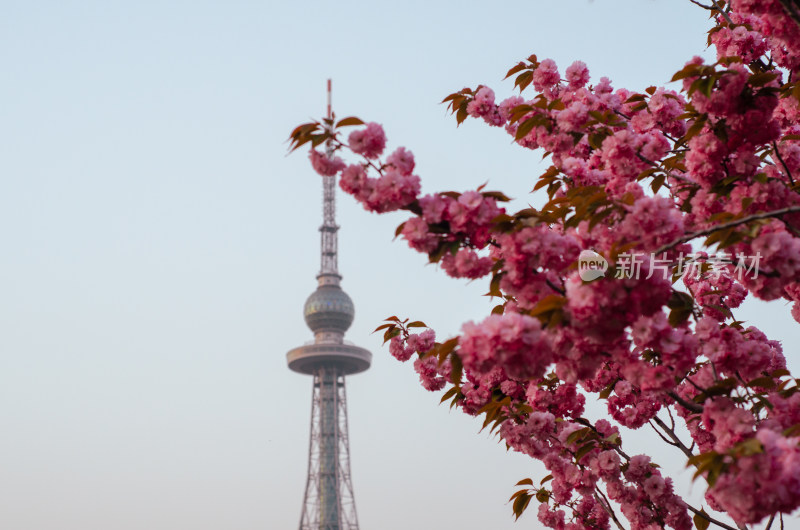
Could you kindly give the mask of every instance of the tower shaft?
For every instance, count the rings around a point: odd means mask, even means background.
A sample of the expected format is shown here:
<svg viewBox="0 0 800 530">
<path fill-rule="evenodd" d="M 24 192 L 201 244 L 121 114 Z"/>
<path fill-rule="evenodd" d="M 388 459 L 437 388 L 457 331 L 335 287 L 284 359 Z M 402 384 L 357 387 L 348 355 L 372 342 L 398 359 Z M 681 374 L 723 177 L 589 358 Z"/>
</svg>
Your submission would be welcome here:
<svg viewBox="0 0 800 530">
<path fill-rule="evenodd" d="M 324 176 L 323 179 L 323 223 L 320 228 L 321 238 L 321 264 L 320 275 L 334 275 L 338 276 L 338 227 L 335 221 L 335 196 L 336 176 Z"/>
<path fill-rule="evenodd" d="M 335 367 L 319 367 L 315 372 L 312 397 L 312 412 L 308 475 L 299 530 L 358 530 L 358 526 L 350 472 L 350 460 L 347 421 L 345 378 L 343 373 Z"/>
</svg>

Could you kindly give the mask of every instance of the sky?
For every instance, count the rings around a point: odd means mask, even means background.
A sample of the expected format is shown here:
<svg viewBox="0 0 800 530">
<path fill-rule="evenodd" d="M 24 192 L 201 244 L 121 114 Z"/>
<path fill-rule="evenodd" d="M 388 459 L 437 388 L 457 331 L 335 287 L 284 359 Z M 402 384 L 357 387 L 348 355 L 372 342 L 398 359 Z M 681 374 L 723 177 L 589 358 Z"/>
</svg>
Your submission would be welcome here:
<svg viewBox="0 0 800 530">
<path fill-rule="evenodd" d="M 307 468 L 311 379 L 287 370 L 285 352 L 313 338 L 302 319 L 303 301 L 316 288 L 322 186 L 303 152 L 287 156 L 287 136 L 294 126 L 325 113 L 325 79 L 333 78 L 334 112 L 384 124 L 391 149 L 402 145 L 414 151 L 424 192 L 473 189 L 484 183 L 515 198 L 512 207 L 539 203 L 528 191 L 546 165 L 539 154 L 514 147 L 503 132 L 472 121 L 458 127 L 439 101 L 465 86 L 491 85 L 500 97 L 512 94 L 513 83 L 501 81 L 508 68 L 531 53 L 555 59 L 561 68 L 582 59 L 594 76 L 634 90 L 665 83 L 693 55 L 711 56 L 705 48 L 706 12 L 683 0 L 587 0 L 432 3 L 415 1 L 331 2 L 219 1 L 61 2 L 4 0 L 0 20 L 0 344 L 0 528 L 11 530 L 275 530 L 297 528 Z M 393 360 L 372 330 L 391 314 L 426 321 L 444 338 L 458 332 L 463 322 L 483 318 L 491 307 L 485 283 L 452 280 L 392 236 L 403 214 L 374 216 L 340 193 L 338 203 L 341 284 L 356 303 L 356 319 L 346 338 L 374 352 L 373 368 L 347 380 L 353 481 L 361 529 L 456 528 L 460 530 L 540 528 L 533 509 L 515 524 L 507 501 L 519 479 L 548 474 L 536 461 L 511 452 L 480 429 L 480 421 L 438 405 L 439 395 L 423 391 L 411 366 Z M 791 367 L 799 368 L 793 349 L 800 335 L 783 301 L 749 304 L 740 313 L 785 345 Z M 641 432 L 624 434 L 629 453 L 650 451 L 699 505 L 702 491 L 676 453 Z"/>
</svg>

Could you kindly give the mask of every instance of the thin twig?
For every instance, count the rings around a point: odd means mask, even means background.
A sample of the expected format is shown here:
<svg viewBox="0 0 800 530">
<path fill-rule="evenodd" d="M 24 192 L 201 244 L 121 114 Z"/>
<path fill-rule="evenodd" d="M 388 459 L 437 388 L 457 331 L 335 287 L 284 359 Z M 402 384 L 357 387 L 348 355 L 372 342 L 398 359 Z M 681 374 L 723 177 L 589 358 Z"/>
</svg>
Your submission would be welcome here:
<svg viewBox="0 0 800 530">
<path fill-rule="evenodd" d="M 725 10 L 722 9 L 719 5 L 717 1 L 718 0 L 711 0 L 715 7 L 730 25 L 734 24 L 732 20 Z"/>
<path fill-rule="evenodd" d="M 790 0 L 779 0 L 784 9 L 793 20 L 796 24 L 800 25 L 800 13 L 798 10 L 796 5 Z"/>
<path fill-rule="evenodd" d="M 610 516 L 616 525 L 620 530 L 625 530 L 619 521 L 613 509 L 608 501 L 603 501 L 600 496 L 602 494 L 598 488 L 595 488 L 594 496 L 597 501 Z"/>
<path fill-rule="evenodd" d="M 668 427 L 658 416 L 655 416 L 653 420 L 658 424 L 673 441 L 675 446 L 679 448 L 686 456 L 690 458 L 694 456 L 693 454 L 678 437 L 673 430 Z"/>
<path fill-rule="evenodd" d="M 676 393 L 673 391 L 671 391 L 666 393 L 670 397 L 683 407 L 688 410 L 695 413 L 702 413 L 704 409 L 702 405 L 692 402 L 687 401 L 682 398 Z"/>
<path fill-rule="evenodd" d="M 727 530 L 736 530 L 738 529 L 715 519 L 704 512 L 696 509 L 687 503 L 687 508 L 691 511 L 696 515 Z"/>
<path fill-rule="evenodd" d="M 703 4 L 696 0 L 688 0 L 692 3 L 704 9 L 711 11 L 715 11 L 718 9 L 713 6 L 707 6 Z"/>
<path fill-rule="evenodd" d="M 654 431 L 663 441 L 669 445 L 673 446 L 678 447 L 678 446 L 675 442 L 671 441 L 663 434 L 658 429 L 652 421 L 648 422 Z"/>
<path fill-rule="evenodd" d="M 779 152 L 777 145 L 774 140 L 772 143 L 774 150 L 773 152 L 775 153 L 778 159 L 781 163 L 786 172 L 787 175 L 792 186 L 794 186 L 794 181 L 791 173 L 786 163 L 783 158 Z"/>
<path fill-rule="evenodd" d="M 764 530 L 770 530 L 771 527 L 775 518 L 775 514 L 772 514 L 772 515 L 769 520 L 767 525 Z"/>
<path fill-rule="evenodd" d="M 549 287 L 563 296 L 564 295 L 566 294 L 566 290 L 559 288 L 548 279 L 546 279 L 546 282 Z"/>
<path fill-rule="evenodd" d="M 698 237 L 711 234 L 717 231 L 723 230 L 741 225 L 752 221 L 774 217 L 776 217 L 790 213 L 800 212 L 800 206 L 793 206 L 767 212 L 762 212 L 708 228 L 688 233 L 661 247 L 655 250 L 653 254 L 658 255 L 673 248 L 678 245 L 692 240 Z"/>
</svg>

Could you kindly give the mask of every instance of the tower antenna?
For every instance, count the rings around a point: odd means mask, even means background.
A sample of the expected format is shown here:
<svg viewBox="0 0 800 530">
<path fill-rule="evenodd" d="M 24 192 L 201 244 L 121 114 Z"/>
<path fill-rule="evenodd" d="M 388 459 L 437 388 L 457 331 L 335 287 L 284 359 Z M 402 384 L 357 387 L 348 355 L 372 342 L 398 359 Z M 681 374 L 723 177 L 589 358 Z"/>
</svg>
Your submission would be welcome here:
<svg viewBox="0 0 800 530">
<path fill-rule="evenodd" d="M 323 176 L 323 223 L 320 228 L 321 236 L 321 266 L 319 276 L 321 282 L 324 276 L 326 281 L 337 282 L 340 278 L 338 271 L 338 227 L 335 221 L 335 196 L 336 176 Z M 327 117 L 332 120 L 332 98 L 331 79 L 327 79 Z M 328 140 L 326 150 L 329 157 L 333 154 L 333 143 Z"/>
</svg>

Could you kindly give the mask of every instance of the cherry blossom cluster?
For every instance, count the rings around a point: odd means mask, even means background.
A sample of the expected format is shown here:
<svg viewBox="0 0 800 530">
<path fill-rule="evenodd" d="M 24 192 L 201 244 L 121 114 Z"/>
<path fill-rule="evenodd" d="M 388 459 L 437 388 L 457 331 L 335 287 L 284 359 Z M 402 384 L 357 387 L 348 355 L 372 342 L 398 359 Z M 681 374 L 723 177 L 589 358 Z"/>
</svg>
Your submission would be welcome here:
<svg viewBox="0 0 800 530">
<path fill-rule="evenodd" d="M 464 324 L 458 336 L 441 343 L 425 324 L 391 319 L 383 326 L 390 353 L 400 361 L 412 360 L 424 389 L 447 390 L 443 398 L 469 415 L 478 416 L 514 450 L 542 461 L 551 475 L 515 495 L 514 510 L 519 515 L 533 496 L 540 504 L 537 517 L 546 527 L 559 529 L 608 528 L 626 519 L 632 529 L 691 528 L 690 512 L 705 522 L 726 525 L 683 501 L 649 455 L 627 456 L 617 425 L 631 429 L 650 428 L 687 459 L 707 485 L 707 506 L 728 514 L 740 527 L 793 512 L 800 506 L 800 382 L 790 377 L 781 345 L 733 315 L 749 293 L 763 300 L 783 299 L 792 303 L 792 315 L 800 322 L 800 174 L 800 81 L 800 14 L 786 8 L 783 0 L 735 0 L 706 6 L 716 14 L 709 37 L 719 59 L 712 65 L 695 56 L 674 76 L 674 88 L 650 87 L 641 92 L 614 87 L 607 77 L 593 83 L 587 65 L 577 60 L 561 72 L 554 60 L 531 56 L 508 71 L 521 93 L 499 101 L 491 87 L 466 88 L 445 98 L 460 123 L 471 117 L 507 133 L 521 148 L 546 151 L 552 165 L 534 184 L 545 204 L 511 213 L 501 205 L 509 199 L 503 194 L 482 189 L 422 195 L 413 154 L 402 146 L 382 159 L 388 141 L 382 126 L 353 118 L 299 126 L 292 135 L 293 147 L 312 141 L 311 164 L 324 177 L 339 175 L 340 187 L 372 212 L 406 211 L 411 215 L 396 232 L 453 278 L 488 279 L 490 295 L 500 301 L 487 318 Z M 576 265 L 583 251 L 604 255 L 611 270 L 620 269 L 632 255 L 658 255 L 670 274 L 653 274 L 654 264 L 642 263 L 641 274 L 582 278 Z M 709 260 L 714 248 L 732 256 L 759 256 L 758 266 L 740 270 L 734 261 L 711 267 Z M 591 420 L 584 417 L 586 398 L 606 401 L 608 419 Z M 679 264 L 688 253 L 697 256 L 698 274 L 682 276 Z M 338 155 L 349 151 L 359 159 L 349 164 Z M 690 436 L 682 440 L 673 412 Z M 343 141 L 341 130 L 361 125 Z"/>
</svg>

